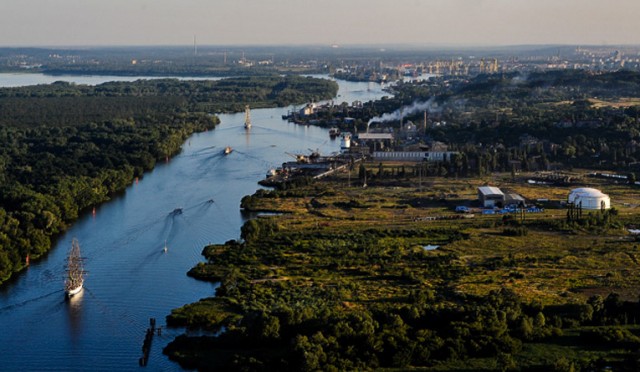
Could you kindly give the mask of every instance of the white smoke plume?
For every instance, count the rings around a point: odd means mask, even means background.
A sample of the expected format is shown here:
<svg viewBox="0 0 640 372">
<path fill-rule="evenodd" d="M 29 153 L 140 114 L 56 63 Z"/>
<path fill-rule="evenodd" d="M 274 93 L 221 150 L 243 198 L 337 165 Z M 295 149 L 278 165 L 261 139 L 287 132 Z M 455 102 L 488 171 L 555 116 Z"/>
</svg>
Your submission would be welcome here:
<svg viewBox="0 0 640 372">
<path fill-rule="evenodd" d="M 428 100 L 423 102 L 416 101 L 408 106 L 404 106 L 395 111 L 391 113 L 384 113 L 383 115 L 370 119 L 367 124 L 367 128 L 372 122 L 383 123 L 393 121 L 399 121 L 401 118 L 413 115 L 419 112 L 427 111 L 431 113 L 436 111 L 436 106 L 438 106 L 434 104 L 434 99 L 433 97 Z"/>
</svg>

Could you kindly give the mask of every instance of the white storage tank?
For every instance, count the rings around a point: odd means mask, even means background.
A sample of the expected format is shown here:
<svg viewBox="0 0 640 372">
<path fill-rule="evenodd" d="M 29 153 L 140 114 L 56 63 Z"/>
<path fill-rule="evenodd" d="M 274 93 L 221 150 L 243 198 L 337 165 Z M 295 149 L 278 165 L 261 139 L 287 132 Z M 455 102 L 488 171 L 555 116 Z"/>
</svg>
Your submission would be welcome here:
<svg viewBox="0 0 640 372">
<path fill-rule="evenodd" d="M 351 134 L 349 133 L 343 133 L 341 136 L 341 143 L 340 141 L 341 151 L 344 153 L 348 152 L 350 148 L 351 144 Z"/>
<path fill-rule="evenodd" d="M 610 199 L 608 195 L 601 192 L 600 190 L 592 188 L 578 188 L 571 190 L 571 191 L 568 197 L 568 202 L 578 206 L 581 204 L 583 209 L 591 210 L 608 209 L 610 208 Z"/>
</svg>

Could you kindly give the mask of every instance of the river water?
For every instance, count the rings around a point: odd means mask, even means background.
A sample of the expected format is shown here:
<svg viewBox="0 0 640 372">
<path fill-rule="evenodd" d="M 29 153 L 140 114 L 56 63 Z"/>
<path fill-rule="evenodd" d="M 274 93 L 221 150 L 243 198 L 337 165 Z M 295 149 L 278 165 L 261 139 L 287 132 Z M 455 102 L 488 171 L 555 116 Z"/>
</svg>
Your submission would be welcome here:
<svg viewBox="0 0 640 372">
<path fill-rule="evenodd" d="M 253 127 L 248 133 L 243 127 L 244 113 L 220 115 L 221 123 L 215 130 L 194 135 L 186 141 L 180 154 L 157 167 L 114 199 L 98 208 L 95 213 L 81 217 L 60 239 L 50 253 L 0 288 L 0 370 L 5 371 L 115 371 L 137 369 L 146 330 L 152 317 L 163 327 L 163 334 L 154 338 L 147 367 L 151 370 L 180 370 L 179 366 L 162 355 L 162 348 L 177 335 L 184 333 L 185 329 L 165 329 L 165 317 L 174 308 L 214 295 L 215 285 L 186 277 L 186 272 L 203 258 L 200 253 L 205 245 L 239 238 L 241 224 L 248 218 L 239 211 L 240 198 L 255 191 L 268 169 L 290 160 L 288 153 L 305 153 L 317 149 L 324 154 L 339 150 L 339 141 L 330 140 L 326 129 L 288 123 L 280 118 L 294 107 L 256 110 L 251 111 Z M 65 300 L 63 291 L 64 263 L 74 237 L 79 240 L 87 272 L 84 291 L 70 300 Z M 94 84 L 115 79 L 132 80 L 136 78 L 54 76 L 31 74 L 0 74 L 0 87 L 38 84 L 61 80 L 84 84 Z M 386 95 L 378 84 L 339 81 L 340 89 L 336 102 L 368 101 Z M 235 150 L 225 157 L 222 153 L 225 146 L 230 146 Z M 182 214 L 171 213 L 177 208 L 182 208 Z"/>
<path fill-rule="evenodd" d="M 48 75 L 40 73 L 0 73 L 0 87 L 16 87 L 43 84 L 50 84 L 54 82 L 61 81 L 70 82 L 78 84 L 95 85 L 110 81 L 133 81 L 141 79 L 157 79 L 160 77 L 146 76 L 121 76 L 99 75 Z M 165 78 L 173 78 L 183 80 L 202 80 L 202 77 L 193 77 L 187 76 L 183 77 L 169 76 Z M 210 80 L 218 80 L 222 78 L 207 78 Z"/>
</svg>

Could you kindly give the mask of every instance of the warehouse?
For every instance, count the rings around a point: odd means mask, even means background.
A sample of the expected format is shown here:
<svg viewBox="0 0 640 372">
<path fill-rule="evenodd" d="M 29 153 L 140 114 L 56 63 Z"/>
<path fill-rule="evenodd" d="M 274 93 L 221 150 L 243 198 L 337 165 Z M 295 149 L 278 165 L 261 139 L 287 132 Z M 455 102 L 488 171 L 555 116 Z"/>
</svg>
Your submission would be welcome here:
<svg viewBox="0 0 640 372">
<path fill-rule="evenodd" d="M 478 198 L 482 206 L 490 208 L 492 207 L 504 205 L 505 200 L 505 196 L 503 192 L 499 188 L 491 186 L 483 186 L 478 188 Z"/>
</svg>

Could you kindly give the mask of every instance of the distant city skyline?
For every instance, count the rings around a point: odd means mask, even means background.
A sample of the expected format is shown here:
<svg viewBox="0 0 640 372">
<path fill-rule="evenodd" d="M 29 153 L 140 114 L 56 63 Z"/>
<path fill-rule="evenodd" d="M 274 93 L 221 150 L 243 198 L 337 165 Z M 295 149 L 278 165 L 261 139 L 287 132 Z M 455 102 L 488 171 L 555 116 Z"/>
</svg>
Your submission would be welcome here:
<svg viewBox="0 0 640 372">
<path fill-rule="evenodd" d="M 179 45 L 192 44 L 195 35 L 198 45 L 297 45 L 408 44 L 428 46 L 490 46 L 536 44 L 598 45 L 640 44 L 640 0 L 344 0 L 272 0 L 268 1 L 240 0 L 1 0 L 0 5 L 0 46 L 92 46 Z"/>
</svg>

